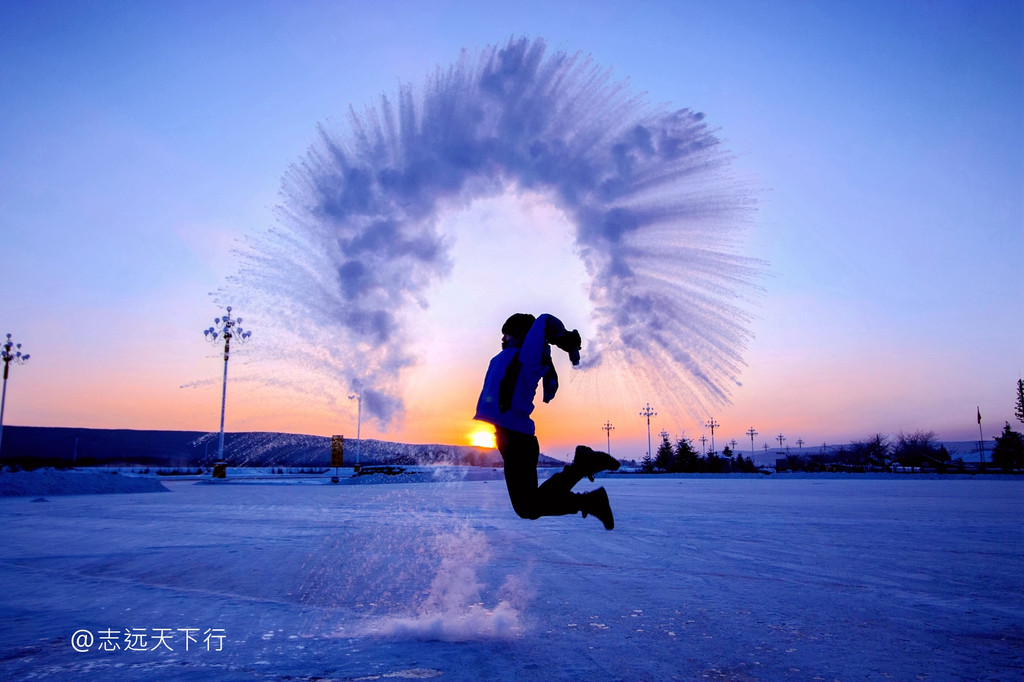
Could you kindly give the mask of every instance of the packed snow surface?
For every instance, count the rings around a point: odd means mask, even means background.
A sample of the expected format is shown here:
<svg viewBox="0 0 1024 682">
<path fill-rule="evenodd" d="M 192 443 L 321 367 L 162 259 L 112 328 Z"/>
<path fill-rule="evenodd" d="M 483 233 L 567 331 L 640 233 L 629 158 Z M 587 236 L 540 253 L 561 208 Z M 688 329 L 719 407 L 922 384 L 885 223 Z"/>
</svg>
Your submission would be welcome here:
<svg viewBox="0 0 1024 682">
<path fill-rule="evenodd" d="M 0 497 L 18 496 L 73 495 L 119 493 L 166 492 L 167 488 L 155 477 L 120 473 L 112 471 L 93 471 L 71 470 L 40 469 L 31 471 L 4 472 L 0 473 Z"/>
<path fill-rule="evenodd" d="M 463 480 L 463 471 L 387 485 L 331 485 L 329 478 L 286 481 L 165 481 L 170 494 L 64 495 L 36 505 L 26 497 L 0 498 L 0 679 L 5 680 L 500 680 L 1013 680 L 1024 674 L 1024 514 L 1024 483 L 1019 479 L 944 479 L 829 477 L 606 477 L 580 487 L 606 486 L 616 513 L 616 529 L 606 532 L 597 519 L 574 516 L 525 521 L 513 515 L 501 480 Z"/>
</svg>

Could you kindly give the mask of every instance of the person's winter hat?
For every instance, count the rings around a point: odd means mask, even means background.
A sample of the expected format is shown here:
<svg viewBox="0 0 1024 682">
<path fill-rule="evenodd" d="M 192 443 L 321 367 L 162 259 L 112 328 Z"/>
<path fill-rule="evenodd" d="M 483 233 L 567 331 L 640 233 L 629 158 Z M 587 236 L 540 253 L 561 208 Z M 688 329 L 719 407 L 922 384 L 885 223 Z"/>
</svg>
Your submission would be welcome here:
<svg viewBox="0 0 1024 682">
<path fill-rule="evenodd" d="M 532 314 L 517 313 L 509 317 L 504 324 L 502 328 L 502 334 L 511 336 L 522 341 L 529 331 L 536 319 Z"/>
</svg>

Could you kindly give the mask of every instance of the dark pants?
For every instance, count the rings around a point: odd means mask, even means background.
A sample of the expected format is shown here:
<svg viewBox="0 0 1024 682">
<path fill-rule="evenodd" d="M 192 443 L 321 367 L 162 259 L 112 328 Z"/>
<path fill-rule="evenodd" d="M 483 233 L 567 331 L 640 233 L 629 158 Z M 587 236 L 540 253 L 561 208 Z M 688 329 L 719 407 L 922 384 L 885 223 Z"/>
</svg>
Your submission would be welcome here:
<svg viewBox="0 0 1024 682">
<path fill-rule="evenodd" d="M 504 461 L 504 472 L 508 493 L 514 510 L 522 518 L 535 519 L 545 516 L 557 516 L 577 513 L 581 509 L 579 499 L 583 496 L 570 492 L 583 476 L 577 474 L 574 467 L 570 464 L 538 486 L 537 467 L 540 453 L 538 440 L 535 436 L 495 426 L 497 447 Z"/>
</svg>

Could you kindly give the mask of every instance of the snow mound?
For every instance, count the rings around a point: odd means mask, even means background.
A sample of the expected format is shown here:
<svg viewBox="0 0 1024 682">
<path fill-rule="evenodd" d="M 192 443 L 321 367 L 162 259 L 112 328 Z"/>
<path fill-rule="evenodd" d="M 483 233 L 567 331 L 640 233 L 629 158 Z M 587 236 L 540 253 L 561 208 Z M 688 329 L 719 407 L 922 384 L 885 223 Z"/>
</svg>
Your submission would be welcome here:
<svg viewBox="0 0 1024 682">
<path fill-rule="evenodd" d="M 459 642 L 510 637 L 520 633 L 519 612 L 503 600 L 493 609 L 485 609 L 482 604 L 469 605 L 464 612 L 453 609 L 405 618 L 394 618 L 380 624 L 372 633 L 389 638 L 432 641 Z"/>
<path fill-rule="evenodd" d="M 89 472 L 77 470 L 65 470 L 44 469 L 40 470 L 0 473 L 0 497 L 32 496 L 159 492 L 170 492 L 159 480 L 151 477 L 121 474 L 114 472 Z"/>
<path fill-rule="evenodd" d="M 425 601 L 417 608 L 415 614 L 384 618 L 370 624 L 365 634 L 401 640 L 460 642 L 512 638 L 521 634 L 520 612 L 534 596 L 525 576 L 508 575 L 498 592 L 498 601 L 494 607 L 487 607 L 481 599 L 481 591 L 486 586 L 479 581 L 477 573 L 492 556 L 484 533 L 463 526 L 452 533 L 437 535 L 433 544 L 442 557 Z"/>
</svg>

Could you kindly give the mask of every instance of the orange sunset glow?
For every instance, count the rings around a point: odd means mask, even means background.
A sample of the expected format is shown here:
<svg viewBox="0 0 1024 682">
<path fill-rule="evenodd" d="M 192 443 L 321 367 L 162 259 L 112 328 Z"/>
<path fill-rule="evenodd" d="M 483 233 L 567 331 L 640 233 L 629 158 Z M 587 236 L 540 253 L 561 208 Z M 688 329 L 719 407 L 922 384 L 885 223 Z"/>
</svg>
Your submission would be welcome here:
<svg viewBox="0 0 1024 682">
<path fill-rule="evenodd" d="M 477 447 L 490 448 L 495 448 L 496 444 L 495 435 L 493 429 L 479 428 L 471 433 L 469 436 L 469 444 Z"/>
</svg>

